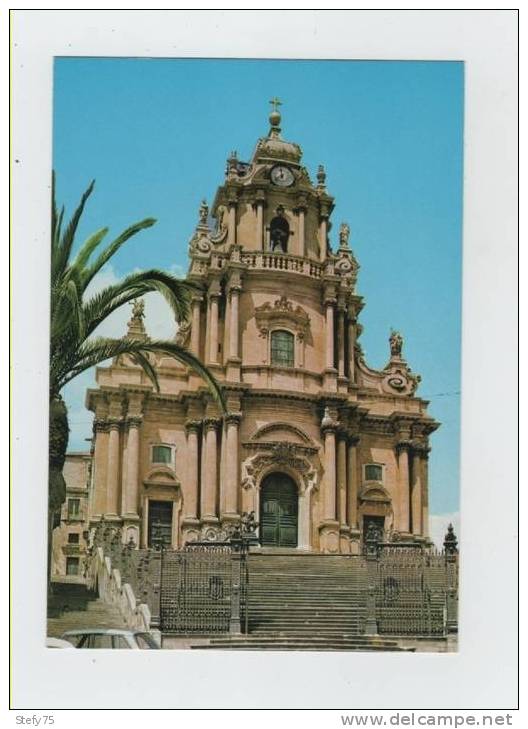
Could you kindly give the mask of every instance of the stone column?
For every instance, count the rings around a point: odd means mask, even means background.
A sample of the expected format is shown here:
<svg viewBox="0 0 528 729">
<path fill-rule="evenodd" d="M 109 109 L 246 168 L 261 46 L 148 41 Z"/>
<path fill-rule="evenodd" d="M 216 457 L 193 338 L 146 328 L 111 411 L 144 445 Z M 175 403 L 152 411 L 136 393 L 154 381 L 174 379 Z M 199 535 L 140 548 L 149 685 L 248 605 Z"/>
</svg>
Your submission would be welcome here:
<svg viewBox="0 0 528 729">
<path fill-rule="evenodd" d="M 355 355 L 356 333 L 356 328 L 357 320 L 353 309 L 349 308 L 348 313 L 348 352 L 349 382 L 353 384 L 356 380 L 355 367 Z"/>
<path fill-rule="evenodd" d="M 298 244 L 296 253 L 300 256 L 306 256 L 305 230 L 305 217 L 307 209 L 306 200 L 305 196 L 300 196 L 297 207 L 298 221 Z"/>
<path fill-rule="evenodd" d="M 218 364 L 218 315 L 220 291 L 219 281 L 215 280 L 210 283 L 208 296 L 209 300 L 209 346 L 208 350 L 209 358 L 209 364 Z"/>
<path fill-rule="evenodd" d="M 323 504 L 323 516 L 325 521 L 336 521 L 336 437 L 335 426 L 327 426 L 324 430 L 324 447 L 325 469 L 324 485 Z"/>
<path fill-rule="evenodd" d="M 321 206 L 319 218 L 319 237 L 320 253 L 320 257 L 322 261 L 326 260 L 327 256 L 327 240 L 328 224 L 329 210 L 327 204 L 322 204 Z"/>
<path fill-rule="evenodd" d="M 108 456 L 109 425 L 107 419 L 95 416 L 94 424 L 95 439 L 94 462 L 94 491 L 92 513 L 92 519 L 97 520 L 106 512 L 106 475 Z"/>
<path fill-rule="evenodd" d="M 227 362 L 226 380 L 233 382 L 239 382 L 241 377 L 241 373 L 240 369 L 241 363 L 239 348 L 239 305 L 240 293 L 242 288 L 240 271 L 236 270 L 232 272 L 228 285 L 229 307 L 229 314 L 230 318 L 229 327 L 229 350 Z"/>
<path fill-rule="evenodd" d="M 240 287 L 234 285 L 230 290 L 230 331 L 229 354 L 230 358 L 237 359 L 239 358 L 238 344 L 239 338 L 239 303 Z"/>
<path fill-rule="evenodd" d="M 347 435 L 345 429 L 338 429 L 337 439 L 337 519 L 339 523 L 340 541 L 340 552 L 345 554 L 350 552 L 350 529 L 348 523 L 347 500 Z"/>
<path fill-rule="evenodd" d="M 227 242 L 228 246 L 235 245 L 237 241 L 236 234 L 236 221 L 237 199 L 236 194 L 231 194 L 228 201 L 228 233 Z"/>
<path fill-rule="evenodd" d="M 110 418 L 109 423 L 109 432 L 108 449 L 106 486 L 107 494 L 105 519 L 117 519 L 119 511 L 119 471 L 120 423 L 120 419 L 116 418 Z"/>
<path fill-rule="evenodd" d="M 326 334 L 326 369 L 334 369 L 334 313 L 335 299 L 331 298 L 327 298 L 325 301 Z"/>
<path fill-rule="evenodd" d="M 223 485 L 225 489 L 222 501 L 225 511 L 222 517 L 227 519 L 232 518 L 238 514 L 238 502 L 239 480 L 240 465 L 239 464 L 239 427 L 241 419 L 241 413 L 229 413 L 225 419 L 226 424 L 225 473 L 225 482 Z"/>
<path fill-rule="evenodd" d="M 358 435 L 350 434 L 348 441 L 348 456 L 347 461 L 348 483 L 348 521 L 349 525 L 352 530 L 359 530 L 358 519 L 358 470 L 357 447 L 359 440 Z"/>
<path fill-rule="evenodd" d="M 200 356 L 200 330 L 202 297 L 194 296 L 191 303 L 191 337 L 190 346 L 191 352 L 197 356 Z"/>
<path fill-rule="evenodd" d="M 409 534 L 410 528 L 410 484 L 409 461 L 409 451 L 411 446 L 411 442 L 407 440 L 401 440 L 396 447 L 398 459 L 399 507 L 399 522 L 397 526 L 398 530 L 405 534 Z"/>
<path fill-rule="evenodd" d="M 428 487 L 428 469 L 429 447 L 426 447 L 423 452 L 421 460 L 422 470 L 422 477 L 421 481 L 422 489 L 422 532 L 424 537 L 429 537 L 429 510 Z"/>
<path fill-rule="evenodd" d="M 138 513 L 139 503 L 139 430 L 142 422 L 142 418 L 138 416 L 133 416 L 127 418 L 128 431 L 127 446 L 126 453 L 127 467 L 124 481 L 125 485 L 125 490 L 123 502 L 124 506 L 124 518 L 129 519 L 139 519 Z"/>
<path fill-rule="evenodd" d="M 337 436 L 337 517 L 341 526 L 348 525 L 347 500 L 347 437 L 345 429 L 339 429 Z"/>
<path fill-rule="evenodd" d="M 256 221 L 256 236 L 255 234 L 256 249 L 260 251 L 264 251 L 264 239 L 263 216 L 265 201 L 265 194 L 262 190 L 258 190 L 255 199 Z"/>
<path fill-rule="evenodd" d="M 205 440 L 205 446 L 206 450 L 204 464 L 201 512 L 202 521 L 217 521 L 216 511 L 217 493 L 217 474 L 218 452 L 217 431 L 219 422 L 216 418 L 208 418 L 204 420 Z"/>
<path fill-rule="evenodd" d="M 337 345 L 338 357 L 338 376 L 342 378 L 345 377 L 345 310 L 344 305 L 340 305 L 338 309 Z"/>
<path fill-rule="evenodd" d="M 187 456 L 186 460 L 187 474 L 187 488 L 184 501 L 184 521 L 187 522 L 191 521 L 196 523 L 198 515 L 199 468 L 199 436 L 201 421 L 197 420 L 190 420 L 185 423 L 187 440 Z"/>
<path fill-rule="evenodd" d="M 320 547 L 323 552 L 330 553 L 338 553 L 340 547 L 339 524 L 336 518 L 336 432 L 338 424 L 327 407 L 321 425 L 321 429 L 324 440 L 324 474 L 322 488 L 322 503 L 323 507 L 322 520 L 320 527 Z"/>
<path fill-rule="evenodd" d="M 411 502 L 411 526 L 413 535 L 420 536 L 423 534 L 422 525 L 422 476 L 421 453 L 419 449 L 413 449 L 412 464 L 412 479 Z"/>
</svg>

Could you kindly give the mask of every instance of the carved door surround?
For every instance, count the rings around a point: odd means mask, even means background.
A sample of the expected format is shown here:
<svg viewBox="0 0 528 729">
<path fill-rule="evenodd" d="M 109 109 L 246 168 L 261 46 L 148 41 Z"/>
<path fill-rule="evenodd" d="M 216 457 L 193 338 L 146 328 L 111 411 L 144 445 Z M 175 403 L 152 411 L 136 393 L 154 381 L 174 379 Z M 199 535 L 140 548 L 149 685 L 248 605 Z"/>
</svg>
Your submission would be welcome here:
<svg viewBox="0 0 528 729">
<path fill-rule="evenodd" d="M 250 453 L 242 464 L 242 482 L 244 511 L 260 513 L 260 494 L 262 483 L 267 476 L 275 472 L 283 473 L 292 478 L 298 490 L 298 549 L 312 549 L 311 535 L 312 531 L 310 522 L 312 509 L 312 495 L 317 491 L 320 478 L 317 454 L 318 448 L 314 446 L 282 441 L 253 442 L 242 444 Z"/>
</svg>

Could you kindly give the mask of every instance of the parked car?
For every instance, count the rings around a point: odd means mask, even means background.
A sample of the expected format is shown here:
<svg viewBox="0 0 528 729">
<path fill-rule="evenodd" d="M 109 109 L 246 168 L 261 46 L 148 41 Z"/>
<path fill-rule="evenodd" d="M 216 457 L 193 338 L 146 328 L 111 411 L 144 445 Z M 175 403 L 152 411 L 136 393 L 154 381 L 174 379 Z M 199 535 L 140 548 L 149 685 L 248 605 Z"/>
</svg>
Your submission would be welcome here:
<svg viewBox="0 0 528 729">
<path fill-rule="evenodd" d="M 159 649 L 160 647 L 151 634 L 143 631 L 134 631 L 118 629 L 83 629 L 66 631 L 61 637 L 70 642 L 74 648 L 103 649 Z"/>
<path fill-rule="evenodd" d="M 47 637 L 46 642 L 46 648 L 66 648 L 70 649 L 74 648 L 71 642 L 62 639 L 51 637 Z"/>
</svg>

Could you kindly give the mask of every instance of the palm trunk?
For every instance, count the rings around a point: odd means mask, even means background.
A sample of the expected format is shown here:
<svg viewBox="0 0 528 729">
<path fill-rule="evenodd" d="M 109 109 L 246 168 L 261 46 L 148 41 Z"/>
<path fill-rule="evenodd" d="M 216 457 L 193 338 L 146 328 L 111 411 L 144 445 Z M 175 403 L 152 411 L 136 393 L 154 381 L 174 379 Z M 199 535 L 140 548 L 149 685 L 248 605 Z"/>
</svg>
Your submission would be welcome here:
<svg viewBox="0 0 528 729">
<path fill-rule="evenodd" d="M 48 584 L 51 580 L 52 536 L 54 527 L 60 518 L 60 509 L 66 498 L 66 484 L 62 472 L 65 460 L 68 443 L 69 430 L 66 406 L 60 394 L 50 398 L 49 425 L 49 480 L 48 503 Z"/>
</svg>

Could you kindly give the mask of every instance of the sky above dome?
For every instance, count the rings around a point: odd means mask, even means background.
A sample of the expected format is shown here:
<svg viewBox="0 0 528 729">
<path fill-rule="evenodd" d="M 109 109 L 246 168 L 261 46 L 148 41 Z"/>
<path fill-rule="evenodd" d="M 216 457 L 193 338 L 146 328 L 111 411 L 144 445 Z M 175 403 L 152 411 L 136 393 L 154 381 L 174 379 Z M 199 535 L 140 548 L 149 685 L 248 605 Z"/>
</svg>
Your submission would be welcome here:
<svg viewBox="0 0 528 729">
<path fill-rule="evenodd" d="M 448 516 L 457 520 L 459 490 L 461 292 L 462 241 L 463 64 L 459 62 L 395 62 L 163 59 L 57 58 L 54 73 L 53 165 L 57 176 L 57 199 L 71 213 L 91 179 L 97 182 L 80 226 L 78 242 L 105 225 L 115 235 L 131 223 L 151 215 L 158 220 L 155 226 L 130 240 L 93 284 L 97 289 L 135 269 L 160 267 L 182 275 L 187 269 L 187 245 L 196 225 L 201 199 L 212 202 L 217 186 L 223 181 L 226 159 L 233 149 L 242 161 L 250 160 L 257 140 L 268 133 L 269 100 L 276 96 L 282 100 L 282 137 L 303 147 L 303 162 L 314 180 L 318 164 L 326 166 L 328 192 L 335 197 L 331 242 L 336 248 L 339 223 L 346 220 L 351 229 L 350 244 L 360 265 L 357 289 L 367 302 L 359 318 L 364 328 L 361 340 L 369 366 L 382 368 L 389 359 L 388 337 L 392 327 L 404 334 L 404 356 L 422 381 L 417 394 L 431 401 L 429 413 L 443 424 L 431 437 L 430 508 L 441 531 Z M 70 383 L 65 393 L 70 412 L 70 450 L 86 450 L 91 432 L 91 414 L 83 407 L 86 388 L 96 383 L 91 372 Z M 146 297 L 146 325 L 151 336 L 173 336 L 175 328 L 168 309 L 157 294 Z M 99 333 L 115 336 L 124 335 L 130 310 L 127 306 L 102 327 Z"/>
</svg>

